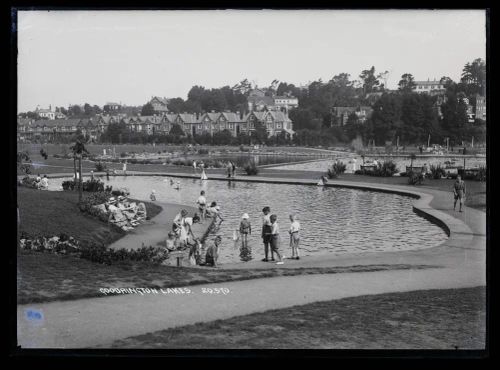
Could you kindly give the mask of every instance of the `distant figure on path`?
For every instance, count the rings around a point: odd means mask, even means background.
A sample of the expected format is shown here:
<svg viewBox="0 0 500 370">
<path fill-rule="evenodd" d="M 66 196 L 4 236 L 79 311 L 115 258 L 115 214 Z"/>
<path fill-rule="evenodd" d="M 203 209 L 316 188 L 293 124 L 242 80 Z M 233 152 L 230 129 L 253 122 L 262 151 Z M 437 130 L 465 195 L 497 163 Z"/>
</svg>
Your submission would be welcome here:
<svg viewBox="0 0 500 370">
<path fill-rule="evenodd" d="M 463 155 L 466 155 L 466 147 L 464 147 L 463 150 Z"/>
<path fill-rule="evenodd" d="M 262 209 L 263 215 L 262 235 L 261 233 L 264 245 L 265 258 L 261 261 L 267 262 L 269 261 L 268 257 L 271 239 L 272 225 L 270 217 L 270 211 L 271 213 L 270 207 L 267 206 Z M 272 259 L 270 260 L 274 261 L 274 254 L 272 250 L 271 251 L 271 255 Z"/>
<path fill-rule="evenodd" d="M 419 147 L 419 151 L 421 155 L 423 152 L 423 148 L 421 144 Z"/>
<path fill-rule="evenodd" d="M 106 178 L 108 182 L 109 180 L 109 169 L 106 169 Z"/>
<path fill-rule="evenodd" d="M 174 187 L 174 189 L 179 190 L 180 190 L 180 181 L 177 181 Z"/>
<path fill-rule="evenodd" d="M 466 192 L 466 186 L 464 181 L 462 180 L 460 175 L 458 175 L 456 181 L 453 186 L 454 200 L 454 210 L 456 210 L 456 204 L 458 199 L 460 204 L 459 212 L 462 212 L 462 206 L 465 200 Z"/>
<path fill-rule="evenodd" d="M 156 196 L 155 192 L 156 193 L 154 189 L 153 189 L 150 195 L 150 200 L 152 201 L 156 201 Z"/>
<path fill-rule="evenodd" d="M 230 178 L 231 178 L 232 170 L 232 164 L 229 160 L 227 163 L 227 177 Z"/>
<path fill-rule="evenodd" d="M 279 237 L 279 226 L 277 222 L 277 216 L 274 214 L 270 216 L 270 220 L 272 225 L 271 232 L 271 241 L 270 239 L 271 247 L 271 251 L 275 253 L 278 257 L 278 262 L 275 264 L 280 265 L 284 264 L 283 259 L 279 251 L 279 246 L 280 242 Z"/>
<path fill-rule="evenodd" d="M 232 175 L 233 179 L 235 177 L 235 173 L 236 167 L 234 163 L 235 162 L 231 162 L 232 168 Z"/>
<path fill-rule="evenodd" d="M 123 174 L 126 175 L 127 168 L 127 164 L 125 161 L 123 164 Z"/>
<path fill-rule="evenodd" d="M 290 215 L 290 217 L 291 225 L 289 230 L 290 238 L 290 246 L 292 250 L 292 255 L 291 259 L 295 259 L 298 260 L 300 259 L 299 252 L 299 247 L 300 237 L 299 233 L 300 229 L 300 224 L 298 221 L 298 217 L 295 215 Z"/>
<path fill-rule="evenodd" d="M 249 234 L 250 236 L 251 232 L 251 224 L 249 220 L 249 216 L 246 212 L 242 215 L 242 219 L 240 223 L 239 230 L 241 237 L 243 247 L 247 245 L 247 239 Z"/>
<path fill-rule="evenodd" d="M 94 179 L 94 173 L 92 169 L 90 172 L 91 181 L 95 180 Z"/>
<path fill-rule="evenodd" d="M 197 164 L 195 160 L 193 160 L 193 164 L 192 164 L 193 166 L 193 170 L 196 175 L 197 171 Z"/>
<path fill-rule="evenodd" d="M 357 172 L 357 161 L 355 157 L 353 160 L 352 166 L 353 174 L 356 170 Z"/>
<path fill-rule="evenodd" d="M 426 177 L 429 171 L 429 169 L 426 163 L 425 162 L 422 168 L 422 173 L 424 177 Z"/>
</svg>

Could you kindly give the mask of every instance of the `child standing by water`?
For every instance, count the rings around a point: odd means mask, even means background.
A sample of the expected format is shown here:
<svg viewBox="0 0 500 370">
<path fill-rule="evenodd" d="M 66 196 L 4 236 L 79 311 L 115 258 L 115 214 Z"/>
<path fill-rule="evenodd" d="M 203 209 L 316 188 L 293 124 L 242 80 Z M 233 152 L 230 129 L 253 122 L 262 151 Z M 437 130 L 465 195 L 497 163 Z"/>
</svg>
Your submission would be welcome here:
<svg viewBox="0 0 500 370">
<path fill-rule="evenodd" d="M 291 259 L 296 259 L 296 260 L 300 259 L 299 252 L 299 245 L 300 237 L 299 233 L 300 229 L 300 224 L 298 221 L 298 217 L 295 215 L 290 215 L 290 217 L 291 225 L 289 230 L 290 238 L 290 246 L 292 250 L 292 255 Z"/>
<path fill-rule="evenodd" d="M 284 264 L 281 254 L 279 251 L 279 227 L 277 221 L 277 217 L 275 214 L 271 215 L 270 220 L 272 225 L 271 234 L 271 251 L 275 253 L 277 253 L 276 254 L 278 258 L 278 262 L 276 262 L 277 265 L 281 265 Z"/>
<path fill-rule="evenodd" d="M 249 220 L 249 216 L 247 213 L 243 214 L 240 224 L 239 230 L 241 237 L 243 247 L 247 245 L 247 236 L 252 233 L 251 232 L 251 225 Z"/>
<path fill-rule="evenodd" d="M 156 201 L 156 196 L 155 192 L 156 193 L 154 189 L 153 189 L 150 195 L 150 200 L 152 201 Z"/>
</svg>

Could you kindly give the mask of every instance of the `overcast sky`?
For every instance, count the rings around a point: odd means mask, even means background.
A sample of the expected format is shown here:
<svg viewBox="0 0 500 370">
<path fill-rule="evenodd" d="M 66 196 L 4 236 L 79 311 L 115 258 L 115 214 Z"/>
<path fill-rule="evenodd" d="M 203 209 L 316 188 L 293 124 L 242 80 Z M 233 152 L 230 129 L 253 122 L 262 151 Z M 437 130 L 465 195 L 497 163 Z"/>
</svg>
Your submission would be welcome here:
<svg viewBox="0 0 500 370">
<path fill-rule="evenodd" d="M 389 70 L 388 87 L 395 89 L 402 73 L 411 73 L 418 81 L 448 76 L 457 81 L 466 62 L 486 56 L 485 12 L 480 10 L 452 11 L 382 11 L 322 10 L 317 11 L 44 11 L 24 11 L 18 13 L 18 108 L 20 112 L 42 107 L 89 103 L 101 106 L 109 101 L 132 105 L 144 105 L 153 95 L 185 98 L 194 84 L 212 88 L 235 84 L 245 78 L 265 87 L 274 79 L 298 85 L 321 78 L 325 81 L 340 73 L 348 73 L 356 80 L 362 70 L 375 66 L 377 72 Z"/>
</svg>

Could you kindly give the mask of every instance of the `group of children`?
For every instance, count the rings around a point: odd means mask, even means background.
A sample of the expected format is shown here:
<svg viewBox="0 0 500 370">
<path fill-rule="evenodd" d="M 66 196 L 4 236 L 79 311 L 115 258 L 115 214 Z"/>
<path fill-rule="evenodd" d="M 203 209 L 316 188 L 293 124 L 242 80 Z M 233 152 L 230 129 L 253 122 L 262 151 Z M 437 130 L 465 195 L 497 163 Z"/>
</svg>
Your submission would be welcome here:
<svg viewBox="0 0 500 370">
<path fill-rule="evenodd" d="M 280 236 L 279 225 L 277 221 L 278 218 L 276 214 L 271 214 L 271 209 L 267 206 L 262 209 L 263 217 L 262 231 L 261 236 L 263 240 L 265 257 L 262 261 L 267 262 L 269 261 L 269 250 L 271 253 L 271 261 L 275 261 L 274 254 L 276 254 L 278 258 L 277 264 L 282 265 L 284 257 L 280 251 Z M 300 235 L 300 224 L 297 216 L 292 214 L 289 217 L 291 223 L 288 232 L 292 254 L 291 259 L 300 259 L 299 251 Z M 248 242 L 248 235 L 251 235 L 251 224 L 249 220 L 249 216 L 246 212 L 242 217 L 239 227 L 239 232 L 244 248 Z"/>
</svg>

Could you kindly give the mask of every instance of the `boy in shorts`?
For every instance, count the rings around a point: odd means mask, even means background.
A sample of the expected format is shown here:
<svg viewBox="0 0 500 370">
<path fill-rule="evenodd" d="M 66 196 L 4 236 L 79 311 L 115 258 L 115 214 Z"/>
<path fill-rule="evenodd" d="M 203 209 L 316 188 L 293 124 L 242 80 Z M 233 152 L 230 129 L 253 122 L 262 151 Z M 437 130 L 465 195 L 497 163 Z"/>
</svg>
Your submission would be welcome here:
<svg viewBox="0 0 500 370">
<path fill-rule="evenodd" d="M 282 257 L 279 251 L 279 227 L 277 221 L 277 217 L 274 213 L 270 218 L 272 226 L 271 233 L 271 238 L 270 242 L 271 246 L 271 251 L 275 253 L 277 253 L 276 254 L 278 258 L 278 262 L 276 262 L 277 265 L 281 265 L 284 264 Z"/>
</svg>

